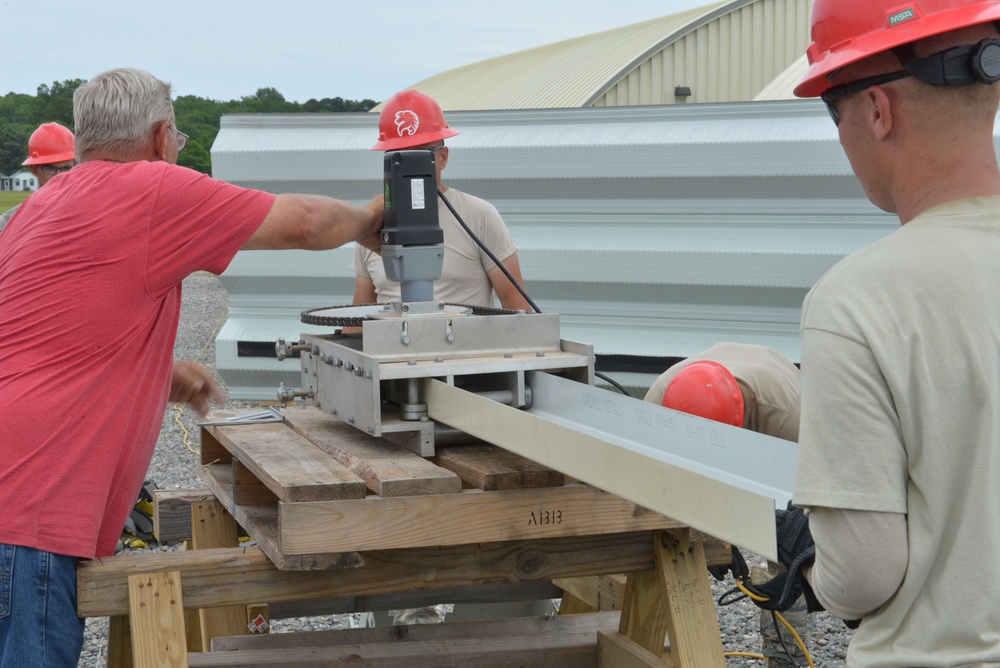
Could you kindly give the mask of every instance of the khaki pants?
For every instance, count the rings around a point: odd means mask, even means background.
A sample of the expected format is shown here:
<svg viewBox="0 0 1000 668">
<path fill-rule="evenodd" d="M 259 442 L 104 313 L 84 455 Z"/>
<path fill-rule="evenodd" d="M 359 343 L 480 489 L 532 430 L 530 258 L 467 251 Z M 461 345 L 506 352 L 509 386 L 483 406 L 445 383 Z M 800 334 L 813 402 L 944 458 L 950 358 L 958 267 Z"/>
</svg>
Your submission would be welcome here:
<svg viewBox="0 0 1000 668">
<path fill-rule="evenodd" d="M 794 665 L 803 666 L 807 665 L 804 654 L 790 631 L 779 620 L 777 630 L 770 610 L 760 610 L 760 629 L 762 637 L 762 653 L 768 660 L 768 668 L 790 668 Z M 781 614 L 800 636 L 806 647 L 810 648 L 811 626 L 804 596 L 800 596 L 790 608 Z M 751 582 L 761 585 L 785 569 L 778 564 L 769 561 L 767 569 L 757 566 L 753 567 L 751 574 Z M 794 664 L 790 662 L 785 647 L 794 659 Z M 780 642 L 784 641 L 784 648 Z"/>
</svg>

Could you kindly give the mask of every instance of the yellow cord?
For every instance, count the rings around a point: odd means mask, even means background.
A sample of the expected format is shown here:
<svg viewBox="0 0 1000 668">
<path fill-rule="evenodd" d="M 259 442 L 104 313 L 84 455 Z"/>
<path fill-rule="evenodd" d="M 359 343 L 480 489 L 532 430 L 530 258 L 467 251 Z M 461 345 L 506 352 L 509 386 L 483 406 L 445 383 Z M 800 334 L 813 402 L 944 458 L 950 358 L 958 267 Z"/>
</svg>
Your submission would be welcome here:
<svg viewBox="0 0 1000 668">
<path fill-rule="evenodd" d="M 779 612 L 775 611 L 775 616 L 791 633 L 811 668 L 815 668 L 815 665 L 807 648 L 804 642 L 798 633 L 791 625 Z M 759 601 L 764 601 L 771 600 L 767 597 L 761 596 L 752 592 L 743 584 L 742 579 L 737 578 L 736 583 L 737 587 L 748 597 L 752 600 Z"/>
<path fill-rule="evenodd" d="M 739 657 L 750 658 L 760 660 L 765 660 L 768 658 L 763 655 L 754 653 L 737 651 L 733 651 L 731 652 L 724 652 L 724 657 Z"/>
</svg>

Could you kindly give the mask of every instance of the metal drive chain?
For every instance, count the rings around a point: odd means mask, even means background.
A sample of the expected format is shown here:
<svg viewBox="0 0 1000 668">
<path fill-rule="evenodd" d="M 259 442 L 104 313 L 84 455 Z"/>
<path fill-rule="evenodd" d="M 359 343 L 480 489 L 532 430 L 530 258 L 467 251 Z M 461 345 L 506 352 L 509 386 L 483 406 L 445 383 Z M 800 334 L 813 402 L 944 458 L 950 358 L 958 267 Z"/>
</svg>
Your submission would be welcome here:
<svg viewBox="0 0 1000 668">
<path fill-rule="evenodd" d="M 365 320 L 373 319 L 366 315 L 349 315 L 350 311 L 358 312 L 373 307 L 384 307 L 389 305 L 383 303 L 359 304 L 323 307 L 304 311 L 299 315 L 302 323 L 312 325 L 336 327 L 360 327 Z M 472 315 L 517 315 L 519 311 L 508 310 L 500 308 L 451 303 L 446 303 L 444 306 L 470 310 Z M 318 312 L 343 309 L 346 315 L 333 316 L 329 315 L 317 315 Z"/>
</svg>

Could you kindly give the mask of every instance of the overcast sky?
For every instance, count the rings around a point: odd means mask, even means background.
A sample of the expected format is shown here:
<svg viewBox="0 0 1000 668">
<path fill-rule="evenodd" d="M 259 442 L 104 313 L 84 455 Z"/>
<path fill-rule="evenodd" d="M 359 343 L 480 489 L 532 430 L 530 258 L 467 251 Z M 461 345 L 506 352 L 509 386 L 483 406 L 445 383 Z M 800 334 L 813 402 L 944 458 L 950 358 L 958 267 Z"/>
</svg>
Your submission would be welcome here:
<svg viewBox="0 0 1000 668">
<path fill-rule="evenodd" d="M 430 2 L 387 0 L 270 0 L 161 0 L 157 2 L 110 0 L 86 2 L 63 0 L 0 0 L 0 96 L 10 92 L 35 94 L 39 85 L 76 78 L 87 79 L 102 71 L 117 67 L 138 67 L 172 83 L 175 95 L 192 95 L 219 100 L 238 99 L 264 87 L 275 88 L 291 101 L 336 97 L 381 100 L 425 78 L 471 62 L 634 23 L 713 3 L 709 0 L 437 0 Z"/>
</svg>

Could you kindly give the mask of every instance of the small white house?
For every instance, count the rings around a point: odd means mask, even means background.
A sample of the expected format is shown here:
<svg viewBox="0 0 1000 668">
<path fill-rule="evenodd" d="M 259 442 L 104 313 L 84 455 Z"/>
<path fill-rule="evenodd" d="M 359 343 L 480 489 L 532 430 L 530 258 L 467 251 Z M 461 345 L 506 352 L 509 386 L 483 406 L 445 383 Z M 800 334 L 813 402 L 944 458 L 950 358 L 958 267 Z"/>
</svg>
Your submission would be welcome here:
<svg viewBox="0 0 1000 668">
<path fill-rule="evenodd" d="M 17 172 L 6 178 L 10 181 L 10 185 L 9 189 L 13 191 L 36 191 L 39 186 L 37 177 L 29 170 L 24 169 Z"/>
</svg>

